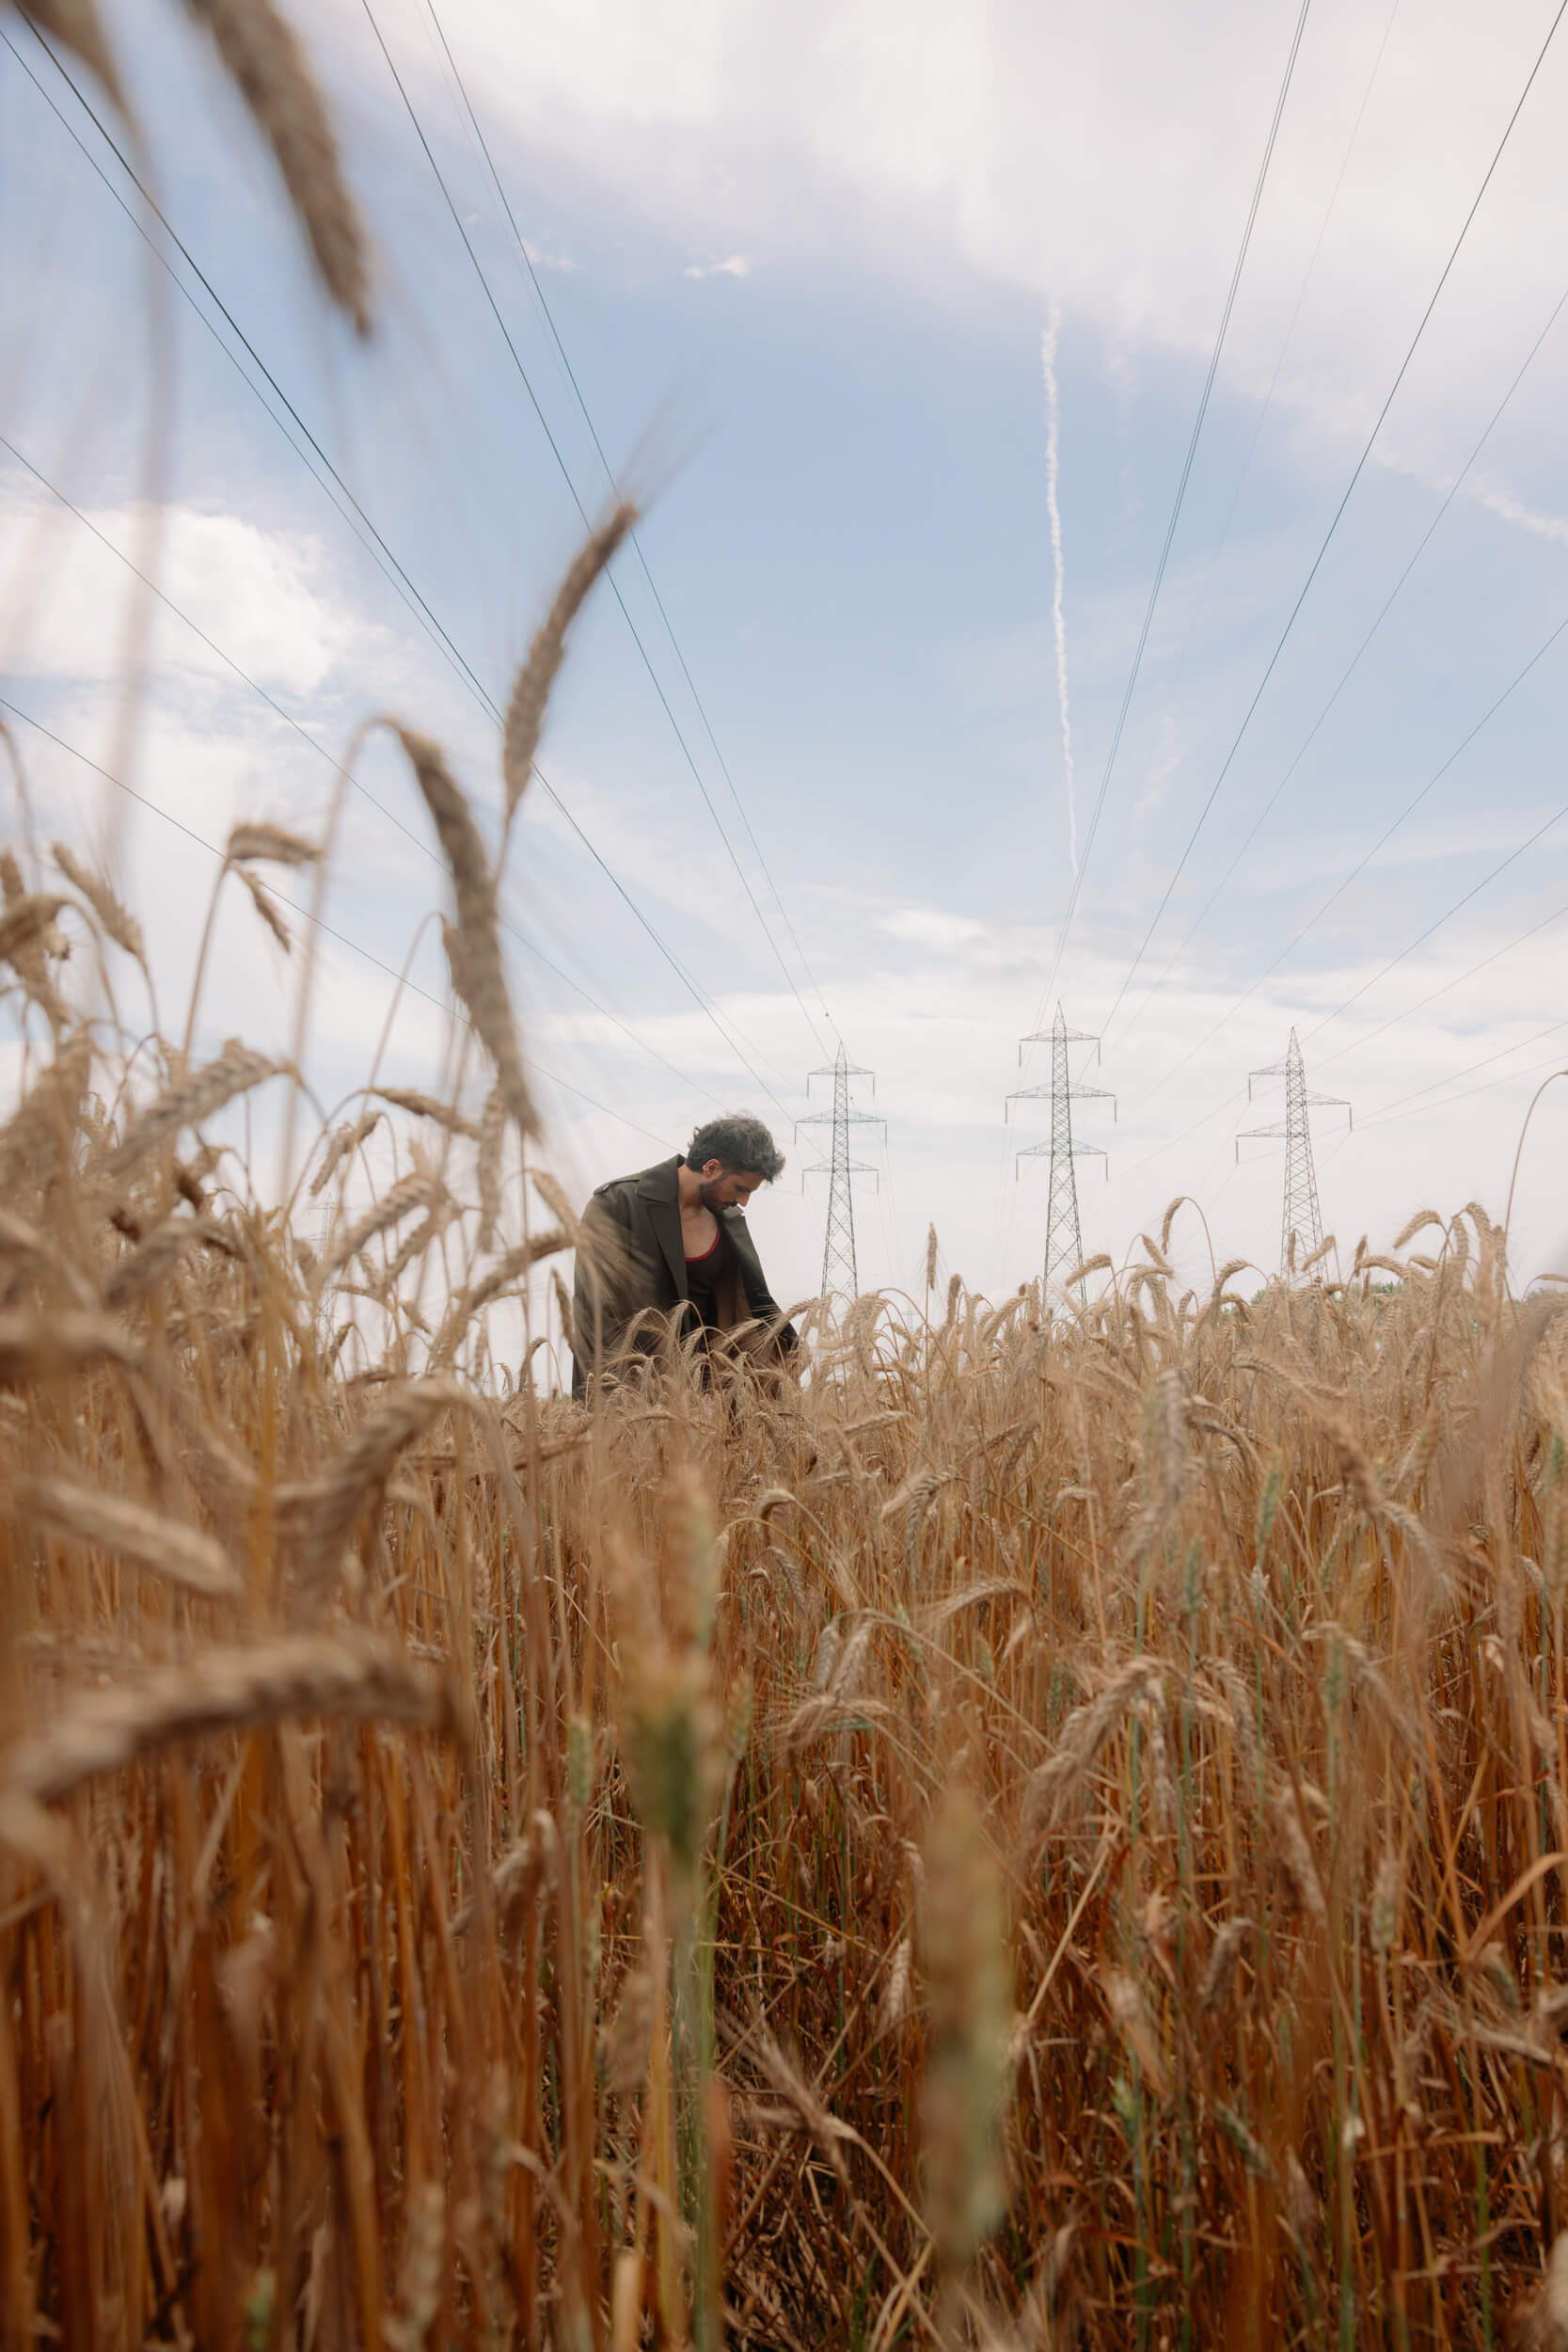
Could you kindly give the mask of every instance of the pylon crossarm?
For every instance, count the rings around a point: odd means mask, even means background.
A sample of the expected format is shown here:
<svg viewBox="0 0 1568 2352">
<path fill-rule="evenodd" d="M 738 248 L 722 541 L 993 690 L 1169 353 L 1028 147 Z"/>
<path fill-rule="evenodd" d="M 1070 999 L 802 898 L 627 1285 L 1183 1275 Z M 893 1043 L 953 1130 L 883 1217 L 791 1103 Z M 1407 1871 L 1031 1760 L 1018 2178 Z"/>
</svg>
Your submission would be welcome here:
<svg viewBox="0 0 1568 2352">
<path fill-rule="evenodd" d="M 1063 1030 L 1031 1033 L 1019 1041 L 1019 1059 L 1022 1067 L 1025 1048 L 1032 1043 L 1052 1044 L 1057 1043 L 1092 1042 L 1097 1046 L 1097 1062 L 1101 1059 L 1101 1039 L 1094 1033 Z"/>
</svg>

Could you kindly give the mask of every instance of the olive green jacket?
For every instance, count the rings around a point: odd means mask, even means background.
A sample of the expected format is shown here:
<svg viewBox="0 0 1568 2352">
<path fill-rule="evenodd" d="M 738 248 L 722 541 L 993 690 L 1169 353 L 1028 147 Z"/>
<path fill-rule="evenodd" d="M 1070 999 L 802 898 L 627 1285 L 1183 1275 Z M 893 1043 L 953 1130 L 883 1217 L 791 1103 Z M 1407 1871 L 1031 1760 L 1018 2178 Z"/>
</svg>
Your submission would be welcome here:
<svg viewBox="0 0 1568 2352">
<path fill-rule="evenodd" d="M 677 1182 L 680 1155 L 634 1174 L 609 1181 L 595 1190 L 584 1213 L 577 1255 L 574 1292 L 574 1395 L 583 1396 L 593 1371 L 610 1365 L 626 1345 L 651 1355 L 677 1315 L 684 1325 L 689 1299 Z M 735 1207 L 719 1213 L 731 1249 L 715 1301 L 719 1329 L 729 1331 L 752 1322 L 765 1327 L 741 1341 L 749 1356 L 777 1360 L 796 1348 L 797 1335 L 769 1292 L 743 1211 Z"/>
</svg>

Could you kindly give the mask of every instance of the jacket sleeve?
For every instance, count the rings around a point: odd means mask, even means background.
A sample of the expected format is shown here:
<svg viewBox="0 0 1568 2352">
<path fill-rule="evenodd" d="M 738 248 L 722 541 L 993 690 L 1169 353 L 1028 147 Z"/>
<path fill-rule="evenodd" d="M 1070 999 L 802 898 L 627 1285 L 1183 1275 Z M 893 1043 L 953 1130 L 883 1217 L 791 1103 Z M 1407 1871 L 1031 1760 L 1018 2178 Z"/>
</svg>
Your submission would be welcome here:
<svg viewBox="0 0 1568 2352">
<path fill-rule="evenodd" d="M 748 1305 L 752 1317 L 777 1327 L 777 1342 L 782 1354 L 792 1354 L 798 1346 L 798 1335 L 793 1325 L 783 1319 L 783 1311 L 772 1295 L 749 1230 L 743 1227 L 745 1245 L 736 1251 Z"/>
<path fill-rule="evenodd" d="M 626 1294 L 630 1233 L 629 1206 L 617 1187 L 606 1186 L 594 1194 L 583 1214 L 576 1255 L 573 1299 L 573 1395 L 583 1396 L 590 1375 L 615 1353 L 630 1315 Z"/>
</svg>

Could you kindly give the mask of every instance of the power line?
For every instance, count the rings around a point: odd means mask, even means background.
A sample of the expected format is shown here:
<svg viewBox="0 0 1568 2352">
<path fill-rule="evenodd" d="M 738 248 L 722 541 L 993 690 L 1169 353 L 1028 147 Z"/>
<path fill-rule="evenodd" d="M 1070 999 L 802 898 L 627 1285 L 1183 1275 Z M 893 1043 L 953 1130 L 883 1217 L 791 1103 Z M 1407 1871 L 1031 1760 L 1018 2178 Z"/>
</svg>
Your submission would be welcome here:
<svg viewBox="0 0 1568 2352">
<path fill-rule="evenodd" d="M 277 380 L 178 233 L 59 56 L 30 21 L 29 29 L 141 197 L 150 215 L 158 221 L 208 295 L 255 363 L 328 474 L 375 543 L 375 548 L 367 548 L 394 587 L 403 582 L 399 592 L 411 608 L 425 628 L 493 724 L 499 730 L 502 723 L 501 713 L 489 693 L 365 510 L 360 504 Z M 15 47 L 8 33 L 0 26 L 0 38 L 118 204 L 166 269 L 175 286 L 251 390 L 322 488 L 328 489 L 319 473 L 273 410 L 198 304 L 120 194 Z M 546 792 L 626 901 L 721 1037 L 726 1048 L 786 1118 L 784 1107 L 720 1021 L 717 1010 L 619 881 L 537 765 L 533 771 Z M 343 515 L 364 545 L 364 540 L 350 517 Z M 334 497 L 332 501 L 341 515 L 344 511 Z M 386 563 L 374 555 L 378 548 Z"/>
<path fill-rule="evenodd" d="M 1499 1048 L 1465 1068 L 1385 1105 L 1363 1122 L 1364 1128 L 1380 1125 L 1407 1111 L 1408 1105 L 1425 1096 L 1544 1040 L 1568 1026 L 1568 1021 L 1553 1024 L 1511 1046 Z M 1428 1103 L 1417 1116 L 1449 1108 L 1496 1087 L 1523 1079 L 1560 1058 L 1560 1049 L 1541 1062 L 1434 1103 Z"/>
<path fill-rule="evenodd" d="M 1548 818 L 1388 961 L 1308 1032 L 1308 1040 L 1316 1036 L 1338 1018 L 1420 946 L 1486 887 L 1557 825 L 1568 818 L 1568 802 Z M 1339 1057 L 1352 1047 L 1345 1047 L 1323 1058 L 1325 1063 Z"/>
<path fill-rule="evenodd" d="M 1323 1066 L 1326 1066 L 1353 1050 L 1361 1051 L 1405 1019 L 1409 1019 L 1455 987 L 1462 986 L 1490 965 L 1568 914 L 1568 906 L 1562 906 L 1515 935 L 1450 980 L 1445 981 L 1356 1041 L 1353 1046 L 1345 1046 L 1323 1057 Z"/>
<path fill-rule="evenodd" d="M 397 828 L 428 861 L 444 873 L 445 862 L 432 845 L 408 826 L 351 771 L 344 769 L 309 730 L 125 553 L 68 495 L 43 474 L 4 434 L 0 434 L 0 446 L 110 553 L 316 754 L 377 812 Z M 501 926 L 523 948 L 580 996 L 598 1016 L 610 1022 L 638 1048 L 657 1062 L 685 1086 L 717 1103 L 717 1099 L 642 1040 L 534 944 L 525 931 L 503 914 Z"/>
<path fill-rule="evenodd" d="M 1304 0 L 1292 38 L 1176 493 L 1085 842 L 1033 1025 L 1034 1034 L 1041 1033 L 1045 1011 L 1055 987 L 1097 835 L 1161 592 L 1272 159 L 1311 1 Z M 998 1164 L 997 1194 L 992 1225 L 993 1248 L 998 1236 L 1010 1235 L 1015 1197 L 1005 1186 L 1006 1147 Z"/>
<path fill-rule="evenodd" d="M 592 528 L 586 507 L 578 491 L 482 263 L 369 1 L 361 0 L 365 13 L 445 202 L 563 481 L 586 530 Z M 727 833 L 613 574 L 607 574 L 609 584 L 697 787 L 785 981 L 817 1046 L 824 1045 Z"/>
<path fill-rule="evenodd" d="M 1567 288 L 1560 297 L 1433 518 L 1280 780 L 1235 853 L 1232 860 L 1158 978 L 1151 984 L 1132 1019 L 1141 1022 L 1148 1006 L 1223 894 L 1251 845 L 1275 808 L 1386 617 L 1423 552 L 1445 517 L 1528 371 L 1568 302 Z"/>
<path fill-rule="evenodd" d="M 1307 294 L 1340 192 L 1402 0 L 1393 1 L 1339 167 L 1271 376 L 1226 514 L 1219 538 L 1211 553 L 1196 610 L 1163 707 L 1166 711 L 1185 665 L 1192 640 L 1206 606 L 1218 559 L 1227 543 L 1240 500 Z"/>
<path fill-rule="evenodd" d="M 614 487 L 614 476 L 527 244 L 521 232 L 463 76 L 452 53 L 434 0 L 425 0 L 426 8 L 452 73 L 461 100 L 568 381 L 610 486 Z M 817 994 L 824 1020 L 832 1027 L 832 1021 L 729 767 L 643 550 L 640 532 L 634 528 L 628 537 L 720 769 L 809 984 Z"/>
<path fill-rule="evenodd" d="M 111 784 L 222 863 L 225 853 L 201 834 L 106 769 L 6 696 L 0 694 L 0 707 L 27 725 L 106 782 Z M 453 1017 L 453 1008 L 392 968 L 361 945 L 270 884 L 269 895 L 304 921 L 357 956 L 448 1017 Z M 546 1069 L 531 1057 L 524 1056 L 525 1067 L 562 1090 L 578 1098 L 591 1107 L 658 1143 L 657 1136 Z"/>
<path fill-rule="evenodd" d="M 1326 1067 L 1350 1053 L 1361 1051 L 1374 1041 L 1414 1015 L 1454 988 L 1461 986 L 1489 965 L 1497 961 L 1552 924 L 1568 916 L 1568 905 L 1563 905 L 1531 925 L 1480 959 L 1465 972 L 1443 983 L 1385 1021 L 1379 1027 L 1323 1057 L 1318 1067 Z M 1244 1097 L 1244 1089 L 1240 1089 L 1228 1095 L 1215 1107 L 1199 1115 L 1193 1122 L 1175 1136 L 1164 1140 L 1136 1162 L 1125 1172 L 1132 1175 L 1151 1165 L 1158 1158 L 1210 1125 L 1215 1120 L 1229 1114 Z M 1417 1089 L 1415 1095 L 1400 1098 L 1401 1104 L 1417 1099 L 1420 1094 L 1432 1091 L 1434 1088 L 1444 1086 L 1467 1073 L 1462 1071 L 1433 1081 L 1430 1087 Z M 1398 1105 L 1386 1105 L 1363 1123 L 1372 1125 L 1389 1114 Z M 1482 1062 L 1470 1066 L 1476 1068 L 1486 1066 L 1484 1062 L 1500 1057 L 1508 1052 L 1522 1049 L 1510 1047 L 1498 1049 L 1498 1054 L 1485 1057 Z M 1531 844 L 1526 843 L 1503 864 L 1511 863 Z M 1396 964 L 1413 950 L 1408 948 L 1392 961 Z M 1338 1010 L 1343 1011 L 1354 999 L 1348 999 Z M 1541 1031 L 1540 1036 L 1553 1034 L 1552 1029 Z M 1568 814 L 1568 809 L 1559 812 L 1559 818 Z M 1338 1017 L 1337 1012 L 1327 1017 L 1329 1021 Z M 1532 1039 L 1523 1041 L 1524 1045 L 1537 1041 Z M 1444 917 L 1431 929 L 1439 928 Z M 1308 1033 L 1309 1037 L 1318 1034 L 1315 1030 Z M 1457 911 L 1457 907 L 1449 910 L 1449 914 Z M 1541 828 L 1543 833 L 1550 826 Z M 1411 946 L 1421 944 L 1416 941 Z M 1319 1024 L 1320 1028 L 1327 1024 Z M 1393 968 L 1391 963 L 1386 970 Z M 1503 870 L 1500 866 L 1494 871 Z M 1385 977 L 1381 973 L 1377 977 Z M 1476 887 L 1483 887 L 1484 883 Z"/>
<path fill-rule="evenodd" d="M 498 709 L 481 682 L 245 331 L 54 48 L 29 18 L 29 30 L 195 278 L 265 380 L 314 455 L 308 455 L 175 271 L 161 249 L 2 26 L 0 40 L 221 351 L 448 662 L 497 724 Z M 331 481 L 324 480 L 317 462 Z"/>
<path fill-rule="evenodd" d="M 1567 615 L 1554 628 L 1443 762 L 1269 964 L 1249 982 L 1216 1023 L 1163 1073 L 1144 1101 L 1150 1101 L 1189 1061 L 1216 1037 L 1242 1007 L 1304 941 L 1407 820 L 1568 628 Z"/>
<path fill-rule="evenodd" d="M 1558 10 L 1484 176 L 1354 470 L 1240 725 L 1116 998 L 1105 1026 L 1111 1027 L 1227 776 L 1364 469 L 1487 190 L 1568 4 L 1568 0 L 1560 0 Z"/>
<path fill-rule="evenodd" d="M 1311 1 L 1303 0 L 1275 105 L 1167 527 L 1080 862 L 1034 1025 L 1037 1032 L 1055 984 L 1097 834 L 1161 591 L 1268 173 Z"/>
</svg>

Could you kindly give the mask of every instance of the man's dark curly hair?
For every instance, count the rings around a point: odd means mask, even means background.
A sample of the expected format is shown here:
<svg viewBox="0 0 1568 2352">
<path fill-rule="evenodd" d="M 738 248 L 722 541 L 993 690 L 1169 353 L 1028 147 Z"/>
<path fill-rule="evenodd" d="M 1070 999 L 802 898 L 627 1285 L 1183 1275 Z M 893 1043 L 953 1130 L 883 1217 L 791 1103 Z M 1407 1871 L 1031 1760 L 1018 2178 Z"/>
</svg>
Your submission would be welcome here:
<svg viewBox="0 0 1568 2352">
<path fill-rule="evenodd" d="M 700 1170 L 711 1160 L 718 1160 L 726 1173 L 751 1173 L 771 1184 L 783 1170 L 785 1162 L 765 1123 L 751 1114 L 738 1113 L 723 1115 L 698 1127 L 684 1155 L 686 1166 Z"/>
</svg>

